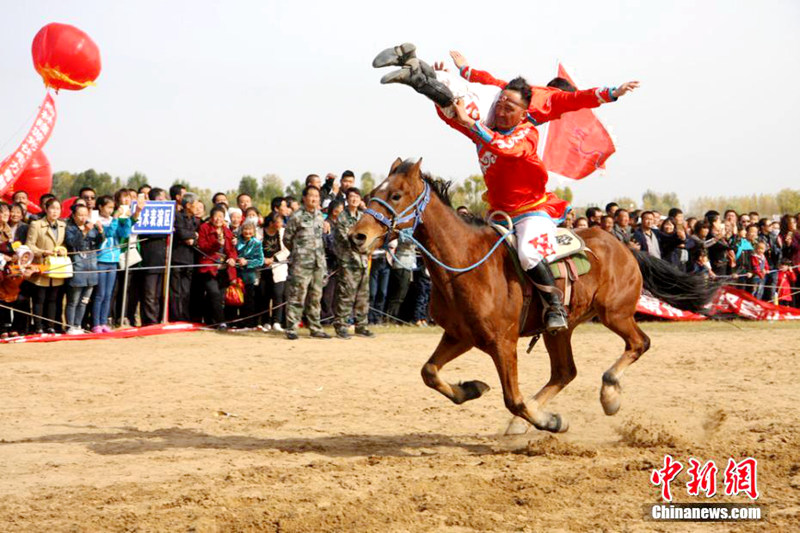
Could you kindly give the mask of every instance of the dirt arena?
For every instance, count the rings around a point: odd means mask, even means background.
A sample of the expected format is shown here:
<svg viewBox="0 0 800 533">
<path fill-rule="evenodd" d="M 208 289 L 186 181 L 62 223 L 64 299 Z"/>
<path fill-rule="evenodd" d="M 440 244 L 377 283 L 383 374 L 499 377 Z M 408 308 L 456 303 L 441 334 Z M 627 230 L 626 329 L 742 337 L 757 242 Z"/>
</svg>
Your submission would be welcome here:
<svg viewBox="0 0 800 533">
<path fill-rule="evenodd" d="M 623 378 L 623 407 L 615 417 L 605 417 L 598 399 L 601 374 L 623 350 L 621 340 L 598 325 L 583 326 L 574 338 L 578 377 L 550 406 L 570 420 L 570 432 L 555 436 L 535 431 L 516 437 L 500 436 L 508 420 L 494 367 L 488 356 L 474 350 L 449 365 L 443 374 L 449 381 L 482 379 L 493 389 L 477 400 L 458 407 L 423 385 L 418 370 L 438 343 L 439 329 L 384 328 L 377 339 L 287 341 L 267 334 L 190 333 L 137 339 L 0 346 L 0 528 L 4 531 L 452 531 L 664 531 L 791 530 L 800 520 L 800 324 L 707 323 L 701 324 L 643 324 L 654 346 Z M 719 491 L 727 458 L 755 457 L 759 460 L 758 483 L 766 518 L 757 524 L 660 523 L 644 520 L 644 505 L 658 500 L 658 489 L 648 482 L 652 468 L 661 466 L 665 452 L 686 464 L 688 457 L 717 461 Z M 550 371 L 542 344 L 527 356 L 520 342 L 521 385 L 527 396 L 539 389 Z M 701 501 L 686 495 L 684 470 L 673 484 L 676 502 Z M 750 502 L 744 495 L 734 498 L 715 496 L 712 501 Z"/>
</svg>

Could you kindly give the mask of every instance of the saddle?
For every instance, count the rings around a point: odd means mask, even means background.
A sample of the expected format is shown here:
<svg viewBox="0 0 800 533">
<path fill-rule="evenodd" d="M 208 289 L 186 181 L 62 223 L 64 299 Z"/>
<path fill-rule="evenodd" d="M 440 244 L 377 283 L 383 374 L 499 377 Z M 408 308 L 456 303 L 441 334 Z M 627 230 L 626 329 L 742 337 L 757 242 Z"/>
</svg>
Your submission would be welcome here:
<svg viewBox="0 0 800 533">
<path fill-rule="evenodd" d="M 554 278 L 564 280 L 563 302 L 565 307 L 569 308 L 571 300 L 573 284 L 583 275 L 590 271 L 591 265 L 586 253 L 592 253 L 581 237 L 568 228 L 556 228 L 556 255 L 548 262 Z M 506 217 L 505 224 L 493 221 L 495 213 L 489 216 L 489 225 L 502 236 L 506 236 L 505 243 L 511 253 L 516 271 L 523 289 L 523 304 L 520 319 L 520 335 L 525 335 L 524 329 L 534 291 L 534 285 L 532 281 L 522 268 L 519 262 L 516 235 L 510 234 L 510 230 L 513 226 L 509 217 L 503 213 L 496 213 Z M 539 332 L 531 332 L 538 338 Z"/>
</svg>

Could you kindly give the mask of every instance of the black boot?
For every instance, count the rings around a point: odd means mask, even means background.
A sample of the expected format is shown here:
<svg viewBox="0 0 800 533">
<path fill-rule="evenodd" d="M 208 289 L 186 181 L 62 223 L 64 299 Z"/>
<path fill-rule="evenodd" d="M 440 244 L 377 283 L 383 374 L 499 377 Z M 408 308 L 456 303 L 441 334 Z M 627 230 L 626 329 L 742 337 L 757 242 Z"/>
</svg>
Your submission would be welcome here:
<svg viewBox="0 0 800 533">
<path fill-rule="evenodd" d="M 374 58 L 372 65 L 375 68 L 379 68 L 387 66 L 403 66 L 408 60 L 416 57 L 415 52 L 416 49 L 414 43 L 405 43 L 397 46 L 385 49 Z"/>
<path fill-rule="evenodd" d="M 410 86 L 419 93 L 424 95 L 442 108 L 450 106 L 453 102 L 453 95 L 449 88 L 436 79 L 435 71 L 426 63 L 416 58 L 410 58 L 400 70 L 393 71 L 386 75 L 381 80 L 381 84 L 396 83 L 406 84 Z"/>
<path fill-rule="evenodd" d="M 546 307 L 545 312 L 545 326 L 548 333 L 555 334 L 560 330 L 568 328 L 567 313 L 563 305 L 561 298 L 560 290 L 556 287 L 556 283 L 549 265 L 546 261 L 542 260 L 536 267 L 528 270 L 527 273 L 536 285 L 539 293 Z"/>
</svg>

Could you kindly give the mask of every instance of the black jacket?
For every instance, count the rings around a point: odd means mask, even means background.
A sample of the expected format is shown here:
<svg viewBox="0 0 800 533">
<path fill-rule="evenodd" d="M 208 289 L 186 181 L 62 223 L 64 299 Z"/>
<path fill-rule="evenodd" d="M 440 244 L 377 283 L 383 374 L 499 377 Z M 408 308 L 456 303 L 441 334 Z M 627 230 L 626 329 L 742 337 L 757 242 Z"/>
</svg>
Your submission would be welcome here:
<svg viewBox="0 0 800 533">
<path fill-rule="evenodd" d="M 187 239 L 197 239 L 197 230 L 199 226 L 199 220 L 192 215 L 187 215 L 181 212 L 176 215 L 173 237 L 173 250 L 172 263 L 177 264 L 186 265 L 195 264 L 195 250 L 196 242 L 191 245 L 186 244 Z"/>
</svg>

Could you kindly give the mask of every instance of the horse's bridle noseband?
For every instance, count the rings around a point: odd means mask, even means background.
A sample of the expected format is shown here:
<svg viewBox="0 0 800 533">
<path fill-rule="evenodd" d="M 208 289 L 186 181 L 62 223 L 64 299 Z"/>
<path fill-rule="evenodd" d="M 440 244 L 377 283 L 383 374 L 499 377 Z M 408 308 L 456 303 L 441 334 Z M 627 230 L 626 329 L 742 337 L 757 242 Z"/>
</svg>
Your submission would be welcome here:
<svg viewBox="0 0 800 533">
<path fill-rule="evenodd" d="M 376 221 L 386 227 L 386 233 L 383 235 L 390 236 L 394 232 L 398 232 L 398 237 L 402 239 L 405 233 L 412 236 L 418 225 L 423 222 L 423 214 L 430 201 L 431 195 L 431 188 L 428 182 L 424 180 L 424 189 L 411 204 L 399 213 L 387 202 L 379 198 L 375 197 L 370 198 L 365 214 L 371 215 Z M 372 202 L 376 202 L 385 208 L 389 213 L 391 218 L 369 207 Z M 413 225 L 409 228 L 398 229 L 399 225 L 409 222 L 413 220 Z M 388 237 L 384 245 L 388 244 Z"/>
</svg>

